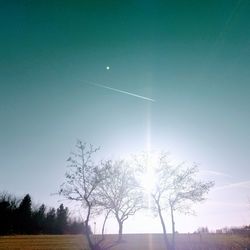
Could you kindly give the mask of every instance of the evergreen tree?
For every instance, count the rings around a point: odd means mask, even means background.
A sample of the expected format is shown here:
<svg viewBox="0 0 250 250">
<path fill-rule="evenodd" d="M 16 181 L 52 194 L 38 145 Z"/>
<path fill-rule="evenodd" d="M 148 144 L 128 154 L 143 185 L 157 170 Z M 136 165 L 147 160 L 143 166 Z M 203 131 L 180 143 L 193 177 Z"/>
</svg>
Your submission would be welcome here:
<svg viewBox="0 0 250 250">
<path fill-rule="evenodd" d="M 0 235 L 21 234 L 65 234 L 63 233 L 81 234 L 92 233 L 89 226 L 87 231 L 83 221 L 70 221 L 68 208 L 61 204 L 55 211 L 55 208 L 50 208 L 46 214 L 46 206 L 43 204 L 36 209 L 32 208 L 32 203 L 31 198 L 29 194 L 25 195 L 21 201 L 19 202 L 15 197 L 5 193 L 1 193 L 0 196 Z"/>
<path fill-rule="evenodd" d="M 68 207 L 64 208 L 63 204 L 61 204 L 57 210 L 56 215 L 56 226 L 57 232 L 58 234 L 62 234 L 66 232 L 67 231 L 68 215 L 69 211 L 68 213 Z"/>
<path fill-rule="evenodd" d="M 19 233 L 23 234 L 27 234 L 31 233 L 32 222 L 31 218 L 32 212 L 31 204 L 32 204 L 31 198 L 29 194 L 25 195 L 18 208 L 17 214 L 18 218 L 16 219 L 18 219 Z"/>
<path fill-rule="evenodd" d="M 33 211 L 33 218 L 32 216 L 33 224 L 33 233 L 37 234 L 41 233 L 45 233 L 45 229 L 46 213 L 45 215 L 46 210 L 46 206 L 43 204 L 37 209 L 39 210 Z"/>
<path fill-rule="evenodd" d="M 47 234 L 55 234 L 56 232 L 56 213 L 55 208 L 50 208 L 46 216 L 46 221 L 45 230 Z"/>
<path fill-rule="evenodd" d="M 1 195 L 0 193 L 0 235 L 6 235 L 14 233 L 17 231 L 17 225 L 16 214 L 17 206 L 18 202 L 16 198 L 6 193 L 2 193 Z"/>
<path fill-rule="evenodd" d="M 11 229 L 11 209 L 9 201 L 4 198 L 0 202 L 0 235 L 5 235 L 10 233 Z"/>
</svg>

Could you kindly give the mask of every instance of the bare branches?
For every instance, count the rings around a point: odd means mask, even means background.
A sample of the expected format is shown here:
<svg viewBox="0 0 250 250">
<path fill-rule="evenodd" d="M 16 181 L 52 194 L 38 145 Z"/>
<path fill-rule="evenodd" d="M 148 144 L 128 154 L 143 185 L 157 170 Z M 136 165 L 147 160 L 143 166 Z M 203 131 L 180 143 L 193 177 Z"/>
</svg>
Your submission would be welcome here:
<svg viewBox="0 0 250 250">
<path fill-rule="evenodd" d="M 136 164 L 138 165 L 138 169 L 141 176 L 145 175 L 149 170 L 152 175 L 154 185 L 152 185 L 151 190 L 147 190 L 152 198 L 152 210 L 158 213 L 162 225 L 166 247 L 167 249 L 175 249 L 175 231 L 174 212 L 177 211 L 181 213 L 189 214 L 193 213 L 192 206 L 195 203 L 205 200 L 205 196 L 214 184 L 213 182 L 203 182 L 195 179 L 199 169 L 195 166 L 186 168 L 184 162 L 177 165 L 172 165 L 169 159 L 167 153 L 162 152 L 161 154 L 154 154 L 150 153 L 141 155 L 141 157 L 136 159 Z M 167 237 L 165 222 L 162 215 L 163 210 L 170 211 L 171 215 L 172 231 L 173 235 L 172 240 L 172 247 L 170 247 Z"/>
<path fill-rule="evenodd" d="M 135 214 L 138 210 L 142 208 L 143 201 L 141 191 L 135 177 L 131 167 L 123 161 L 119 161 L 113 162 L 109 161 L 106 170 L 107 171 L 105 180 L 100 184 L 98 191 L 99 205 L 112 212 L 117 220 L 119 227 L 119 240 L 121 239 L 122 233 L 122 226 L 124 221 L 128 219 L 128 217 Z"/>
<path fill-rule="evenodd" d="M 107 212 L 105 222 L 111 212 L 114 216 L 119 224 L 119 241 L 122 237 L 123 223 L 140 209 L 145 208 L 145 193 L 152 199 L 151 208 L 158 213 L 163 228 L 165 244 L 169 248 L 170 245 L 167 238 L 165 223 L 163 215 L 164 210 L 170 211 L 171 217 L 173 236 L 173 246 L 174 244 L 174 235 L 175 231 L 174 214 L 176 211 L 187 214 L 193 212 L 192 207 L 194 203 L 202 202 L 213 185 L 213 182 L 205 182 L 195 179 L 199 169 L 195 166 L 186 168 L 184 162 L 174 166 L 169 159 L 168 154 L 163 152 L 159 154 L 144 153 L 135 159 L 135 164 L 131 165 L 124 161 L 107 161 L 96 164 L 92 158 L 99 149 L 94 147 L 90 144 L 83 143 L 78 140 L 76 144 L 76 149 L 67 160 L 69 169 L 65 176 L 65 182 L 61 187 L 59 193 L 70 200 L 80 201 L 87 210 L 86 222 L 87 224 L 94 207 L 98 213 L 104 208 Z M 146 187 L 143 187 L 142 183 L 146 176 Z M 92 244 L 88 236 L 90 248 Z"/>
<path fill-rule="evenodd" d="M 59 194 L 63 196 L 67 199 L 81 202 L 82 206 L 87 209 L 87 214 L 85 220 L 86 227 L 88 228 L 88 224 L 93 208 L 97 205 L 96 199 L 96 195 L 97 189 L 100 184 L 105 178 L 106 171 L 105 169 L 106 165 L 102 164 L 96 164 L 94 161 L 93 156 L 97 153 L 100 148 L 95 148 L 93 145 L 84 143 L 78 139 L 76 145 L 76 149 L 73 153 L 72 151 L 70 156 L 67 160 L 69 169 L 65 175 L 65 182 L 60 186 Z M 90 248 L 93 249 L 95 247 L 91 240 L 88 232 L 86 234 Z"/>
<path fill-rule="evenodd" d="M 100 149 L 94 147 L 90 144 L 82 143 L 79 139 L 76 144 L 76 152 L 71 152 L 71 156 L 67 159 L 69 170 L 65 175 L 66 181 L 61 185 L 60 194 L 71 200 L 82 201 L 83 205 L 86 205 L 86 200 L 88 200 L 91 204 L 93 199 L 92 194 L 98 185 L 102 181 L 102 177 L 101 173 L 102 171 L 100 166 L 95 164 L 93 160 L 93 155 Z"/>
<path fill-rule="evenodd" d="M 178 169 L 173 179 L 172 178 L 171 188 L 168 192 L 167 196 L 169 204 L 174 210 L 179 211 L 183 209 L 179 209 L 180 204 L 186 203 L 186 207 L 191 207 L 192 203 L 196 203 L 205 200 L 205 195 L 209 192 L 210 188 L 215 184 L 212 182 L 203 182 L 195 179 L 197 172 L 198 174 L 198 168 L 195 166 L 191 167 L 184 168 L 184 167 Z"/>
</svg>

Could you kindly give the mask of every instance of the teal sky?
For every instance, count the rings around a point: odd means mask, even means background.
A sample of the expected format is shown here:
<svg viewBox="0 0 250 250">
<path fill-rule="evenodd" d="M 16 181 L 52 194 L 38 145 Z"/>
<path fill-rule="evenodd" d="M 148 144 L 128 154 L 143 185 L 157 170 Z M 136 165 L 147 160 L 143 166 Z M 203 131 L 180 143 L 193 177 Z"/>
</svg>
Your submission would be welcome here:
<svg viewBox="0 0 250 250">
<path fill-rule="evenodd" d="M 216 189 L 210 195 L 206 205 L 200 208 L 200 216 L 190 219 L 194 226 L 205 225 L 212 227 L 227 225 L 229 216 L 232 225 L 249 224 L 249 209 L 247 205 L 250 194 L 250 55 L 250 0 L 169 1 L 26 1 L 0 1 L 0 183 L 0 190 L 4 190 L 20 195 L 30 193 L 35 201 L 55 205 L 59 197 L 49 195 L 57 191 L 64 178 L 67 157 L 74 146 L 77 138 L 101 146 L 101 157 L 118 157 L 145 150 L 150 143 L 151 149 L 170 151 L 173 157 L 180 161 L 198 162 L 208 177 L 216 181 Z M 88 81 L 155 99 L 152 102 L 89 84 Z M 209 213 L 210 219 L 205 220 Z"/>
</svg>

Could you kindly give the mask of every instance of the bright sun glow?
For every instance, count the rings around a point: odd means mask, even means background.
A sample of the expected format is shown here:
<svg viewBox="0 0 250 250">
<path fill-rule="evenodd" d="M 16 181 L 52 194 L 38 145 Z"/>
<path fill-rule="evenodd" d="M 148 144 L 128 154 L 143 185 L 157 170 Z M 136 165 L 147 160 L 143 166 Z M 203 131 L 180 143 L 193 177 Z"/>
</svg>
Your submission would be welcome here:
<svg viewBox="0 0 250 250">
<path fill-rule="evenodd" d="M 155 185 L 155 177 L 153 173 L 153 171 L 149 171 L 144 175 L 142 176 L 141 183 L 142 186 L 149 195 L 152 191 Z"/>
<path fill-rule="evenodd" d="M 157 164 L 157 155 L 149 151 L 145 159 L 146 163 L 145 161 L 146 168 L 145 173 L 142 175 L 141 180 L 141 184 L 144 189 L 147 192 L 145 193 L 151 194 L 155 187 L 157 182 L 155 172 L 155 167 Z"/>
</svg>

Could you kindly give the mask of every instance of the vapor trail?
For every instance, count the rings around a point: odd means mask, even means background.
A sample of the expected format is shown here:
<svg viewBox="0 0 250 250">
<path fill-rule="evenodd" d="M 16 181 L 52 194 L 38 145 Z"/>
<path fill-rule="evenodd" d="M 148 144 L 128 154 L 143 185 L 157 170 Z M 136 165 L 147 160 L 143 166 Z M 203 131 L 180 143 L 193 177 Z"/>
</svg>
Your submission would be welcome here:
<svg viewBox="0 0 250 250">
<path fill-rule="evenodd" d="M 232 188 L 244 188 L 249 189 L 250 187 L 250 180 L 246 181 L 243 181 L 234 183 L 230 183 L 222 186 L 216 187 L 213 189 L 214 191 L 227 189 Z"/>
<path fill-rule="evenodd" d="M 210 170 L 208 169 L 205 169 L 201 170 L 201 174 L 202 173 L 210 175 L 220 176 L 225 177 L 230 177 L 231 179 L 232 176 L 228 174 L 222 172 Z"/>
<path fill-rule="evenodd" d="M 105 85 L 92 82 L 88 82 L 88 84 L 92 84 L 91 85 L 106 89 L 111 90 L 116 92 L 125 94 L 136 97 L 142 99 L 153 102 L 155 102 L 155 100 L 154 99 L 143 96 L 129 92 L 122 90 L 110 87 Z"/>
</svg>

